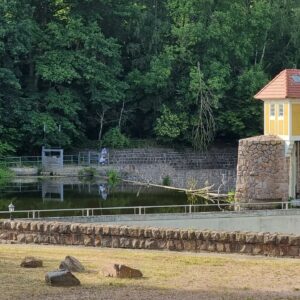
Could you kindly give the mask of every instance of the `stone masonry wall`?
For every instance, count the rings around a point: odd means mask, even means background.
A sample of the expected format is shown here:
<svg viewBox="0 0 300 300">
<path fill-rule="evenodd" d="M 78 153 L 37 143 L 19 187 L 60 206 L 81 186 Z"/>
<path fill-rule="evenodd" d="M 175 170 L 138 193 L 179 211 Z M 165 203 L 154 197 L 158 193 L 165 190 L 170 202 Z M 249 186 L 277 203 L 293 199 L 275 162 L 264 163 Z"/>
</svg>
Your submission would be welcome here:
<svg viewBox="0 0 300 300">
<path fill-rule="evenodd" d="M 213 185 L 213 190 L 217 190 L 221 184 L 220 192 L 228 192 L 235 189 L 236 179 L 236 169 L 221 169 L 177 170 L 171 166 L 166 164 L 154 164 L 152 165 L 124 165 L 116 166 L 114 169 L 118 170 L 123 178 L 129 180 L 159 184 L 163 184 L 163 178 L 168 177 L 170 178 L 172 186 L 184 188 L 188 187 L 193 180 L 196 184 L 196 188 L 200 188 L 209 185 Z"/>
<path fill-rule="evenodd" d="M 237 154 L 236 148 L 230 147 L 221 149 L 219 148 L 212 148 L 205 152 L 194 151 L 190 149 L 177 150 L 168 148 L 142 148 L 118 150 L 110 150 L 109 159 L 109 163 L 122 174 L 122 177 L 127 179 L 158 184 L 162 184 L 163 178 L 168 176 L 171 180 L 173 186 L 178 187 L 187 188 L 191 181 L 195 181 L 198 188 L 208 185 L 214 185 L 215 191 L 221 186 L 220 191 L 225 193 L 235 189 L 236 181 L 236 176 Z"/>
<path fill-rule="evenodd" d="M 289 160 L 285 156 L 285 145 L 283 140 L 275 136 L 259 136 L 240 140 L 239 144 L 237 174 L 236 195 L 236 199 L 242 202 L 276 201 L 288 200 L 289 176 Z"/>
<path fill-rule="evenodd" d="M 29 221 L 2 221 L 0 223 L 0 243 L 25 243 L 44 244 L 67 245 L 80 245 L 96 247 L 139 249 L 170 250 L 181 251 L 204 252 L 239 253 L 257 255 L 300 257 L 300 236 L 279 234 L 246 232 L 226 232 L 203 230 L 185 230 L 173 229 L 145 228 L 122 226 L 113 226 L 90 224 L 55 222 Z"/>
<path fill-rule="evenodd" d="M 237 164 L 237 148 L 222 148 L 224 149 L 214 148 L 210 149 L 204 152 L 194 151 L 191 149 L 186 149 L 178 150 L 167 148 L 141 148 L 117 150 L 109 150 L 109 163 L 115 165 L 128 165 L 165 164 L 169 165 L 177 170 L 184 169 L 235 169 Z"/>
</svg>

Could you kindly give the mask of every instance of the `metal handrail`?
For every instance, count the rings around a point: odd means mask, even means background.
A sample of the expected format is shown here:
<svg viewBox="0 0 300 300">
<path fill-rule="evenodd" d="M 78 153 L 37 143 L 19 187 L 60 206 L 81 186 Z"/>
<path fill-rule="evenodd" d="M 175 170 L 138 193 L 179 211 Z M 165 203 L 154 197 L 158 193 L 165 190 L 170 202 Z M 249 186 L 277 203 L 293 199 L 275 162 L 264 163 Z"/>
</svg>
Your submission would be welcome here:
<svg viewBox="0 0 300 300">
<path fill-rule="evenodd" d="M 31 219 L 40 218 L 41 213 L 58 212 L 81 212 L 83 216 L 94 216 L 94 212 L 97 211 L 120 210 L 133 210 L 133 215 L 145 215 L 147 209 L 162 208 L 184 208 L 185 213 L 192 214 L 196 207 L 215 207 L 234 206 L 236 210 L 231 212 L 239 212 L 243 206 L 248 207 L 253 205 L 253 207 L 261 205 L 261 206 L 268 205 L 282 205 L 281 209 L 289 209 L 290 202 L 277 202 L 255 203 L 244 203 L 234 202 L 232 203 L 224 203 L 216 204 L 218 203 L 202 204 L 194 204 L 172 205 L 167 205 L 159 206 L 161 205 L 143 206 L 136 206 L 114 207 L 92 208 L 77 208 L 55 209 L 49 209 L 21 210 L 17 210 L 13 212 L 13 214 L 26 213 L 28 218 L 33 218 Z M 0 214 L 9 214 L 9 211 L 0 211 Z"/>
</svg>

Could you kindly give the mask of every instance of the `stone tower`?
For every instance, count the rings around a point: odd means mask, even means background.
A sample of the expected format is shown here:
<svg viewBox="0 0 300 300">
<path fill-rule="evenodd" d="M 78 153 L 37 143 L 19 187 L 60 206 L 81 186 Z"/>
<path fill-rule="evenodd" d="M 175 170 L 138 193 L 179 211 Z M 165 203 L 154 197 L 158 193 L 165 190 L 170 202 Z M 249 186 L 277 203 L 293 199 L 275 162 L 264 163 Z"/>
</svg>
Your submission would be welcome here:
<svg viewBox="0 0 300 300">
<path fill-rule="evenodd" d="M 237 173 L 236 194 L 236 199 L 242 202 L 279 201 L 285 201 L 291 198 L 296 198 L 300 191 L 300 165 L 299 161 L 300 153 L 300 70 L 296 69 L 286 69 L 281 72 L 253 97 L 263 101 L 264 107 L 264 135 L 240 140 L 239 145 Z"/>
</svg>

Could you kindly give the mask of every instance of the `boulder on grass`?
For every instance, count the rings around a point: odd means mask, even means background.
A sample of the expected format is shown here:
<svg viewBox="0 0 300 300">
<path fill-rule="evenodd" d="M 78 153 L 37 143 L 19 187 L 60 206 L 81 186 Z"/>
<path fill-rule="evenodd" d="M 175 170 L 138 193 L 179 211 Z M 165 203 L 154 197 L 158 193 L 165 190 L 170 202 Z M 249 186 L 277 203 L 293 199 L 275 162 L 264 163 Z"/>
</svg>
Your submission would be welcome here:
<svg viewBox="0 0 300 300">
<path fill-rule="evenodd" d="M 48 272 L 45 276 L 45 280 L 48 285 L 62 287 L 76 286 L 80 285 L 80 283 L 79 279 L 74 276 L 70 271 L 64 270 L 55 270 L 57 271 Z"/>
<path fill-rule="evenodd" d="M 139 278 L 143 276 L 142 272 L 140 270 L 131 268 L 125 265 L 119 264 L 110 264 L 103 268 L 102 272 L 105 277 L 127 278 Z"/>
<path fill-rule="evenodd" d="M 25 257 L 22 261 L 20 265 L 21 267 L 28 268 L 34 268 L 43 267 L 43 261 L 34 257 L 28 256 L 29 257 Z"/>
<path fill-rule="evenodd" d="M 60 263 L 59 268 L 59 269 L 63 270 L 67 270 L 71 272 L 84 272 L 85 270 L 84 266 L 74 257 L 70 256 L 66 256 L 64 260 Z"/>
</svg>

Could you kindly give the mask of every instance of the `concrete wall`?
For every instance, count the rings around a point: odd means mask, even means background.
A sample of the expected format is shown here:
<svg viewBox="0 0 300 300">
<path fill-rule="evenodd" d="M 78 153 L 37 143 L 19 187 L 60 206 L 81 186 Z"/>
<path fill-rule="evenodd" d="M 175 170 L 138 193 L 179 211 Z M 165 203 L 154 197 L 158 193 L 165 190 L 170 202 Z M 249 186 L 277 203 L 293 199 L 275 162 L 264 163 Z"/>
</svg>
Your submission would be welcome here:
<svg viewBox="0 0 300 300">
<path fill-rule="evenodd" d="M 203 230 L 190 230 L 147 228 L 123 226 L 110 226 L 90 224 L 49 222 L 25 221 L 0 221 L 0 242 L 5 243 L 25 243 L 71 245 L 80 245 L 98 247 L 167 250 L 200 252 L 205 251 L 227 253 L 241 253 L 255 255 L 284 256 L 299 257 L 300 243 L 300 236 L 279 234 L 244 232 L 226 232 Z"/>
<path fill-rule="evenodd" d="M 276 136 L 270 136 L 259 136 L 240 140 L 239 144 L 237 173 L 236 190 L 236 199 L 242 202 L 277 201 L 288 201 L 289 189 L 289 161 L 285 156 L 285 144 L 283 140 Z"/>
</svg>

